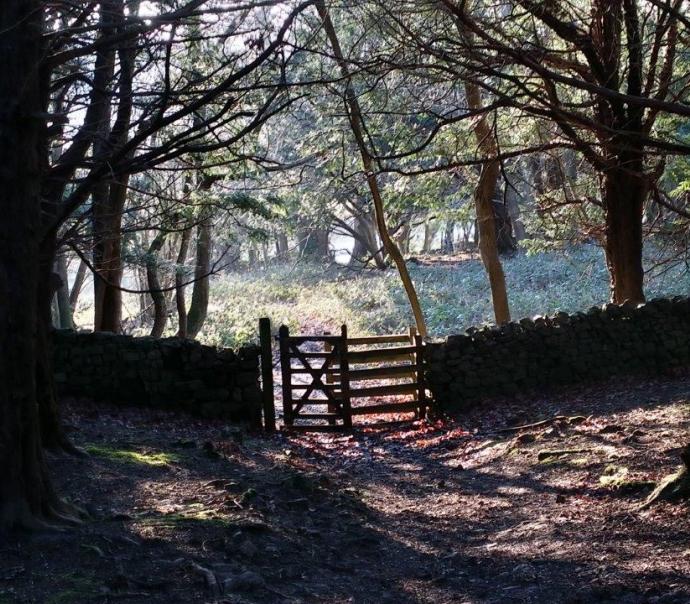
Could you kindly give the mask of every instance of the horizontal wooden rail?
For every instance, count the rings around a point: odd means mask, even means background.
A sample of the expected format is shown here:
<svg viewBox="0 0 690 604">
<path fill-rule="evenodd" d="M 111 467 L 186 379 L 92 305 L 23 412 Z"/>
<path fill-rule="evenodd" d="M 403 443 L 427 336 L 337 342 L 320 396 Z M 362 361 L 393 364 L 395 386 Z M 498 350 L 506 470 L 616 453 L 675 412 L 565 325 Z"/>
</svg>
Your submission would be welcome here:
<svg viewBox="0 0 690 604">
<path fill-rule="evenodd" d="M 290 336 L 286 338 L 286 339 L 289 344 L 297 344 L 297 345 L 308 342 L 325 342 L 333 344 L 336 344 L 343 339 L 339 336 Z M 276 339 L 280 339 L 277 336 Z"/>
<path fill-rule="evenodd" d="M 395 334 L 393 335 L 380 335 L 372 336 L 352 337 L 348 338 L 348 345 L 353 346 L 387 343 L 401 343 L 410 342 L 409 334 Z"/>
<path fill-rule="evenodd" d="M 313 390 L 313 392 L 331 392 L 336 391 L 340 389 L 340 384 L 336 383 L 330 384 L 325 384 L 316 386 L 312 383 L 313 384 L 290 384 L 290 388 L 294 391 L 295 390 Z"/>
<path fill-rule="evenodd" d="M 339 403 L 342 401 L 337 396 L 333 399 L 312 399 L 296 400 L 292 400 L 290 404 L 293 408 L 296 407 L 302 407 L 306 405 L 312 406 L 321 405 L 330 405 L 335 403 Z"/>
<path fill-rule="evenodd" d="M 320 359 L 333 358 L 333 352 L 301 352 L 297 353 L 297 352 L 290 351 L 287 355 L 290 359 L 300 359 L 300 357 L 308 359 Z"/>
<path fill-rule="evenodd" d="M 361 388 L 350 389 L 350 398 L 358 398 L 376 396 L 390 396 L 406 394 L 416 394 L 418 390 L 418 385 L 416 384 L 393 384 Z"/>
<path fill-rule="evenodd" d="M 298 419 L 326 420 L 342 419 L 342 414 L 338 413 L 300 413 L 297 418 Z"/>
<path fill-rule="evenodd" d="M 351 410 L 352 415 L 362 415 L 397 412 L 412 412 L 417 411 L 419 404 L 417 401 L 409 401 L 411 402 L 391 403 L 385 403 L 374 405 L 353 406 Z"/>
<path fill-rule="evenodd" d="M 409 364 L 409 355 L 405 355 L 406 365 L 400 365 L 354 369 L 349 371 L 350 380 L 355 381 L 391 378 L 399 379 L 416 377 L 417 365 Z M 330 376 L 337 379 L 341 373 L 340 369 L 336 367 L 334 368 L 322 370 L 318 369 L 292 368 L 289 370 L 292 375 Z"/>
<path fill-rule="evenodd" d="M 373 379 L 390 378 L 402 379 L 403 378 L 416 378 L 416 365 L 406 364 L 408 365 L 387 366 L 350 370 L 349 375 L 351 381 L 357 381 Z"/>
<path fill-rule="evenodd" d="M 405 359 L 416 352 L 416 346 L 403 346 L 401 347 L 383 348 L 368 350 L 348 352 L 347 359 L 353 363 L 358 363 L 378 361 L 383 361 L 393 359 Z"/>
</svg>

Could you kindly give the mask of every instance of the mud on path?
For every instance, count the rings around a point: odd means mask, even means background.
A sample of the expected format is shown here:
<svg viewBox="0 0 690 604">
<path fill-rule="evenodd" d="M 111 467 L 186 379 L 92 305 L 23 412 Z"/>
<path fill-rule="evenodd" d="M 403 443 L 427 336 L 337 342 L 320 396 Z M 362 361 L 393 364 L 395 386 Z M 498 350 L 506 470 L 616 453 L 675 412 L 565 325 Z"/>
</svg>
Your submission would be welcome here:
<svg viewBox="0 0 690 604">
<path fill-rule="evenodd" d="M 184 417 L 70 402 L 67 417 L 74 441 L 91 452 L 89 458 L 53 457 L 50 464 L 61 488 L 93 516 L 81 528 L 66 532 L 4 538 L 0 543 L 0 603 L 29 602 L 74 604 L 117 602 L 166 603 L 214 602 L 501 603 L 578 603 L 603 602 L 678 604 L 690 602 L 690 522 L 686 504 L 661 504 L 641 513 L 636 508 L 647 493 L 647 483 L 674 470 L 690 424 L 690 377 L 677 377 L 653 382 L 629 381 L 537 400 L 498 401 L 451 421 L 359 433 L 353 436 L 249 436 L 218 423 L 197 421 Z M 550 421 L 520 430 L 509 428 L 541 420 Z"/>
</svg>

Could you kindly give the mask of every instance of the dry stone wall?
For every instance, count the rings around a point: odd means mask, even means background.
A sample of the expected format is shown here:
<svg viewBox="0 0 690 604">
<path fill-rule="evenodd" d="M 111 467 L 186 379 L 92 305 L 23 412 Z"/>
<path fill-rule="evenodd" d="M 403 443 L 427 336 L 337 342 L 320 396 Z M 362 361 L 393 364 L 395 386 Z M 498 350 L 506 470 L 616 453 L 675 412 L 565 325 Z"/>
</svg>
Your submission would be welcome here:
<svg viewBox="0 0 690 604">
<path fill-rule="evenodd" d="M 427 349 L 428 383 L 441 409 L 461 409 L 484 398 L 545 390 L 569 384 L 586 383 L 619 375 L 644 374 L 659 374 L 672 368 L 690 365 L 690 298 L 677 297 L 672 299 L 657 299 L 645 304 L 607 305 L 572 314 L 561 313 L 510 323 L 500 327 L 471 328 L 463 335 L 450 336 L 442 343 L 430 344 Z"/>
<path fill-rule="evenodd" d="M 247 347 L 236 351 L 205 346 L 193 341 L 177 338 L 160 339 L 144 337 L 138 338 L 107 333 L 77 332 L 57 329 L 54 333 L 53 348 L 55 379 L 59 393 L 120 403 L 183 411 L 209 418 L 224 418 L 236 421 L 256 422 L 260 412 L 261 394 L 259 383 L 259 347 Z"/>
</svg>

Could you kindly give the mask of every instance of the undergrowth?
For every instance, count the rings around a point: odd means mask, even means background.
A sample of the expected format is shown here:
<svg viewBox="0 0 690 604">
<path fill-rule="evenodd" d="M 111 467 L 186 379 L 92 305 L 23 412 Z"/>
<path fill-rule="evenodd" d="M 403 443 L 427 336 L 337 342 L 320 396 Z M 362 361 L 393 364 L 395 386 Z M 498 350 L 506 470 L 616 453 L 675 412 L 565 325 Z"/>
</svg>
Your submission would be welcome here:
<svg viewBox="0 0 690 604">
<path fill-rule="evenodd" d="M 342 324 L 348 324 L 349 334 L 367 334 L 403 331 L 414 322 L 398 276 L 393 268 L 386 271 L 352 271 L 347 268 L 297 264 L 216 277 L 212 284 L 209 314 L 200 339 L 207 343 L 233 347 L 256 341 L 258 317 L 269 316 L 275 331 L 280 324 L 286 324 L 292 332 L 321 333 L 325 331 L 337 332 Z M 565 250 L 542 252 L 530 255 L 520 254 L 504 260 L 511 310 L 514 319 L 559 311 L 574 312 L 608 300 L 608 275 L 601 250 L 591 246 L 581 246 Z M 414 264 L 409 265 L 425 314 L 430 335 L 441 336 L 462 332 L 466 328 L 491 322 L 493 317 L 488 282 L 481 262 L 477 259 L 450 265 L 423 266 Z M 678 266 L 661 274 L 648 273 L 646 287 L 648 298 L 689 293 L 690 278 L 683 267 Z M 653 265 L 653 258 L 647 258 L 647 266 Z"/>
</svg>

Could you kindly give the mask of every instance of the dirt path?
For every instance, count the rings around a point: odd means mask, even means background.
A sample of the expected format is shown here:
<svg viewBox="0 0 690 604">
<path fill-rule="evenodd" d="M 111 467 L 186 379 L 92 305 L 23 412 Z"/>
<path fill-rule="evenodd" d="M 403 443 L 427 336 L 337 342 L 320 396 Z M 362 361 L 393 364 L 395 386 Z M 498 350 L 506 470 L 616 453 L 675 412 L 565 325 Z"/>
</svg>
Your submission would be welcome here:
<svg viewBox="0 0 690 604">
<path fill-rule="evenodd" d="M 626 382 L 541 400 L 505 401 L 476 410 L 457 421 L 342 437 L 247 437 L 218 423 L 198 422 L 182 417 L 72 403 L 68 410 L 73 439 L 92 453 L 88 459 L 56 458 L 50 461 L 65 493 L 73 493 L 94 519 L 74 531 L 0 540 L 0 602 L 81 603 L 297 602 L 570 603 L 608 602 L 674 604 L 690 603 L 690 524 L 687 505 L 662 504 L 645 513 L 635 509 L 646 493 L 645 484 L 673 470 L 690 423 L 690 377 L 653 382 Z M 560 416 L 569 417 L 526 430 L 500 431 L 507 427 Z"/>
</svg>

